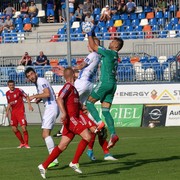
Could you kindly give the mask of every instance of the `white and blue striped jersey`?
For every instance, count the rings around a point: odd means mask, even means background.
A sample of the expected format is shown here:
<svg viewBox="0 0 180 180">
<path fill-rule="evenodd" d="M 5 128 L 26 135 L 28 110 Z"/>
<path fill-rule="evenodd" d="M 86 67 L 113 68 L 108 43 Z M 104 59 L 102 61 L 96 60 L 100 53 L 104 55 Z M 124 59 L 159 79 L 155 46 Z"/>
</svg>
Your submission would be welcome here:
<svg viewBox="0 0 180 180">
<path fill-rule="evenodd" d="M 56 101 L 56 97 L 53 89 L 49 83 L 45 78 L 38 77 L 36 87 L 38 94 L 44 93 L 43 92 L 43 90 L 47 88 L 49 89 L 50 93 L 50 97 L 46 98 L 42 98 L 43 102 L 45 106 L 50 105 L 57 105 Z"/>
<path fill-rule="evenodd" d="M 98 54 L 95 52 L 93 52 L 89 54 L 84 60 L 84 62 L 88 65 L 82 69 L 79 73 L 78 79 L 83 80 L 84 80 L 88 81 L 93 82 L 93 80 L 96 74 L 98 67 L 99 61 L 100 63 L 100 58 Z"/>
</svg>

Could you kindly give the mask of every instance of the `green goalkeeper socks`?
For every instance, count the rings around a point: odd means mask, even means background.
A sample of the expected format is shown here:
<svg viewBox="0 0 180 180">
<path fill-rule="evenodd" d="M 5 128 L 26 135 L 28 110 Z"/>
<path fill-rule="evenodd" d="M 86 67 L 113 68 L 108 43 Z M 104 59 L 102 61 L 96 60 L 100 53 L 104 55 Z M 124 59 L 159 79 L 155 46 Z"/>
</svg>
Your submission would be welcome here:
<svg viewBox="0 0 180 180">
<path fill-rule="evenodd" d="M 115 134 L 115 133 L 114 121 L 110 113 L 110 109 L 108 108 L 102 108 L 102 113 L 105 118 L 106 123 L 111 134 Z"/>
<path fill-rule="evenodd" d="M 91 101 L 87 101 L 86 104 L 86 106 L 88 110 L 92 116 L 95 120 L 97 122 L 101 121 L 101 119 L 97 110 L 95 107 L 94 103 L 90 102 Z"/>
</svg>

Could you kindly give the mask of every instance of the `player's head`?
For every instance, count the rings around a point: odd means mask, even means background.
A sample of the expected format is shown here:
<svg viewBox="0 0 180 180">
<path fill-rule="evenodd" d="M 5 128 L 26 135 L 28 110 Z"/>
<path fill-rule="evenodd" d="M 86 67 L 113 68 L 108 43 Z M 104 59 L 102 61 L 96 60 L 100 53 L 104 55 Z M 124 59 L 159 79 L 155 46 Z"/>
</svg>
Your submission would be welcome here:
<svg viewBox="0 0 180 180">
<path fill-rule="evenodd" d="M 124 45 L 124 41 L 120 38 L 115 38 L 110 42 L 109 47 L 109 49 L 116 50 L 114 51 L 119 51 L 123 46 Z"/>
<path fill-rule="evenodd" d="M 74 70 L 70 67 L 68 67 L 64 69 L 64 77 L 67 83 L 68 82 L 74 82 L 75 77 Z"/>
<path fill-rule="evenodd" d="M 13 91 L 15 87 L 15 82 L 12 80 L 8 80 L 7 84 L 10 90 Z"/>
<path fill-rule="evenodd" d="M 97 43 L 98 47 L 100 45 L 100 41 L 97 37 L 93 36 L 93 39 L 96 45 Z M 91 50 L 89 43 L 88 46 L 87 45 L 89 52 L 93 52 L 92 48 Z"/>
<path fill-rule="evenodd" d="M 27 79 L 31 81 L 32 83 L 36 83 L 37 81 L 38 76 L 37 75 L 34 69 L 30 67 L 28 67 L 25 71 L 25 75 Z"/>
</svg>

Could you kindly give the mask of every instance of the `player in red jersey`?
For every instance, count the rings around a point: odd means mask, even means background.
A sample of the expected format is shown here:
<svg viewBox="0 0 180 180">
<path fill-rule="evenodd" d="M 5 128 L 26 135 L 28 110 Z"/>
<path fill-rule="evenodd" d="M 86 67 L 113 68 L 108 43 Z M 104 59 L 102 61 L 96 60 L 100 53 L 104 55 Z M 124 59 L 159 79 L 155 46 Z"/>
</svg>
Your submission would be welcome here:
<svg viewBox="0 0 180 180">
<path fill-rule="evenodd" d="M 80 169 L 78 164 L 80 157 L 84 151 L 91 139 L 91 135 L 89 131 L 87 130 L 89 129 L 93 132 L 95 131 L 97 126 L 86 116 L 82 116 L 86 118 L 85 122 L 83 122 L 81 115 L 81 105 L 79 101 L 79 95 L 75 87 L 74 86 L 74 73 L 73 69 L 69 67 L 64 70 L 64 77 L 66 81 L 66 83 L 60 91 L 58 97 L 57 102 L 61 112 L 61 121 L 63 124 L 62 137 L 58 146 L 55 147 L 52 152 L 44 162 L 38 166 L 39 169 L 42 177 L 45 179 L 46 170 L 49 164 L 62 153 L 73 139 L 76 134 L 80 135 L 82 138 L 79 144 L 78 145 L 75 155 L 72 161 L 69 165 L 73 170 L 79 173 L 83 173 Z"/>
<path fill-rule="evenodd" d="M 29 138 L 27 128 L 27 123 L 25 115 L 25 110 L 24 105 L 23 98 L 27 98 L 26 99 L 28 103 L 29 110 L 33 111 L 33 107 L 31 105 L 28 95 L 22 90 L 18 88 L 15 88 L 15 83 L 13 80 L 9 80 L 7 83 L 9 89 L 6 93 L 6 96 L 8 104 L 6 114 L 7 118 L 9 115 L 9 110 L 11 113 L 11 122 L 12 130 L 15 134 L 18 139 L 19 139 L 20 143 L 20 145 L 16 148 L 23 148 L 21 147 L 29 148 L 31 147 L 28 144 L 28 140 Z M 18 129 L 18 125 L 19 123 L 21 127 L 23 132 L 23 136 L 22 135 L 20 131 Z M 24 136 L 24 139 L 23 137 Z"/>
</svg>

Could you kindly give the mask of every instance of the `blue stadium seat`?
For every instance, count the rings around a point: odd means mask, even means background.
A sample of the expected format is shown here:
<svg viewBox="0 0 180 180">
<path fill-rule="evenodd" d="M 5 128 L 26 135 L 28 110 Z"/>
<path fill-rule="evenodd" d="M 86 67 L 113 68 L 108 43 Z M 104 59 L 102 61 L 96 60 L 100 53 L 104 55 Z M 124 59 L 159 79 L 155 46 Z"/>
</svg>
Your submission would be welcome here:
<svg viewBox="0 0 180 180">
<path fill-rule="evenodd" d="M 143 63 L 147 63 L 148 61 L 148 57 L 146 56 L 142 56 L 139 61 L 140 62 L 143 64 Z"/>
<path fill-rule="evenodd" d="M 167 62 L 170 63 L 174 62 L 176 60 L 175 56 L 170 56 L 167 58 Z"/>
<path fill-rule="evenodd" d="M 77 37 L 78 42 L 79 41 L 83 41 L 85 37 L 85 35 L 83 34 L 78 34 Z"/>
<path fill-rule="evenodd" d="M 23 24 L 31 24 L 31 19 L 28 17 L 23 19 Z"/>
<path fill-rule="evenodd" d="M 167 10 L 164 14 L 164 18 L 166 19 L 170 19 L 170 12 L 168 11 Z"/>
<path fill-rule="evenodd" d="M 161 28 L 157 25 L 153 25 L 152 27 L 152 31 L 159 31 L 160 29 Z"/>
<path fill-rule="evenodd" d="M 22 84 L 26 83 L 26 78 L 24 72 L 21 72 L 17 74 L 17 83 Z M 39 74 L 38 73 L 38 76 L 41 77 L 43 76 L 39 76 Z"/>
<path fill-rule="evenodd" d="M 158 58 L 156 56 L 153 56 L 149 57 L 149 61 L 148 59 L 149 63 L 154 63 L 158 62 Z"/>
<path fill-rule="evenodd" d="M 97 26 L 95 26 L 94 32 L 96 32 L 96 33 L 100 31 L 99 27 Z"/>
<path fill-rule="evenodd" d="M 163 18 L 163 14 L 162 11 L 159 11 L 155 13 L 155 17 L 158 18 L 156 19 Z"/>
<path fill-rule="evenodd" d="M 162 76 L 163 72 L 161 66 L 161 64 L 157 62 L 156 63 L 152 63 L 152 68 L 154 69 L 155 73 L 155 79 L 158 80 L 162 80 Z"/>
<path fill-rule="evenodd" d="M 129 38 L 132 39 L 137 39 L 137 35 L 136 32 L 129 32 Z"/>
<path fill-rule="evenodd" d="M 124 64 L 129 63 L 130 63 L 130 57 L 122 57 L 121 59 L 121 63 L 123 64 L 126 63 Z"/>
<path fill-rule="evenodd" d="M 145 35 L 143 31 L 138 31 L 137 34 L 137 38 L 140 39 L 144 39 L 144 35 Z"/>
<path fill-rule="evenodd" d="M 170 21 L 171 24 L 174 25 L 178 24 L 178 20 L 179 22 L 178 18 L 172 18 Z"/>
<path fill-rule="evenodd" d="M 169 11 L 172 12 L 176 12 L 177 10 L 177 6 L 176 5 L 172 5 L 169 7 Z"/>
<path fill-rule="evenodd" d="M 129 35 L 128 37 L 129 33 L 127 32 L 121 32 L 120 37 L 123 39 L 129 39 Z"/>
<path fill-rule="evenodd" d="M 22 18 L 21 17 L 17 17 L 19 18 L 16 18 L 14 23 L 16 24 L 14 25 L 18 24 L 22 24 L 23 22 Z"/>
<path fill-rule="evenodd" d="M 132 20 L 131 24 L 133 27 L 138 26 L 139 26 L 139 19 L 135 19 L 133 20 Z"/>
<path fill-rule="evenodd" d="M 114 14 L 113 13 L 112 18 L 113 21 L 118 20 L 120 19 L 120 15 L 118 14 Z"/>
<path fill-rule="evenodd" d="M 165 19 L 163 18 L 159 18 L 157 22 L 157 24 L 163 26 L 164 28 L 165 23 Z"/>
<path fill-rule="evenodd" d="M 173 30 L 180 30 L 180 24 L 175 24 L 173 28 Z"/>
<path fill-rule="evenodd" d="M 125 74 L 124 72 L 125 75 L 124 80 L 127 81 L 132 81 L 134 78 L 134 74 L 133 65 L 130 63 L 129 63 L 125 65 Z"/>
<path fill-rule="evenodd" d="M 111 34 L 106 32 L 104 33 L 103 34 L 103 39 L 106 40 L 110 40 Z"/>
<path fill-rule="evenodd" d="M 152 8 L 149 6 L 144 6 L 144 11 L 145 13 L 152 12 Z"/>
<path fill-rule="evenodd" d="M 102 40 L 102 33 L 97 33 L 99 32 L 95 33 L 95 36 L 100 40 Z"/>
<path fill-rule="evenodd" d="M 101 12 L 100 8 L 94 8 L 93 14 L 95 15 L 99 15 Z"/>
<path fill-rule="evenodd" d="M 166 70 L 167 66 L 168 68 L 170 64 L 169 63 L 169 62 L 164 62 L 161 64 L 161 68 L 163 72 L 165 68 Z"/>
<path fill-rule="evenodd" d="M 75 28 L 74 31 L 75 34 L 79 34 L 82 33 L 82 28 L 80 26 L 79 28 Z"/>
<path fill-rule="evenodd" d="M 95 20 L 96 24 L 99 20 L 100 22 L 100 15 L 96 15 Z"/>
<path fill-rule="evenodd" d="M 127 32 L 133 31 L 133 27 L 131 26 L 127 26 L 126 29 Z"/>
<path fill-rule="evenodd" d="M 102 33 L 107 32 L 108 32 L 108 31 L 107 27 L 101 27 L 100 30 L 100 32 L 104 32 Z"/>
<path fill-rule="evenodd" d="M 38 25 L 39 23 L 39 18 L 37 17 L 32 17 L 31 22 L 32 25 Z"/>
<path fill-rule="evenodd" d="M 65 29 L 64 28 L 59 28 L 58 31 L 57 35 L 58 34 L 65 34 Z"/>
<path fill-rule="evenodd" d="M 134 30 L 135 31 L 142 31 L 142 26 L 139 26 L 139 25 L 135 27 Z"/>
<path fill-rule="evenodd" d="M 129 19 L 128 18 L 128 14 L 124 13 L 123 15 L 122 13 L 120 19 L 125 20 Z"/>
<path fill-rule="evenodd" d="M 107 26 L 106 25 L 104 21 L 98 21 L 98 24 L 97 24 L 99 28 Z"/>
<path fill-rule="evenodd" d="M 63 58 L 64 59 L 59 59 L 59 65 L 63 66 L 64 65 L 68 65 L 67 59 Z"/>
<path fill-rule="evenodd" d="M 163 30 L 164 31 L 160 31 L 158 37 L 159 38 L 166 38 L 167 36 L 167 31 Z"/>
<path fill-rule="evenodd" d="M 114 24 L 113 20 L 111 19 L 110 21 L 109 19 L 106 23 L 106 27 L 108 28 L 113 26 Z"/>
<path fill-rule="evenodd" d="M 145 12 L 140 12 L 142 13 L 138 13 L 138 19 L 145 19 L 146 17 Z"/>
<path fill-rule="evenodd" d="M 71 20 L 70 18 L 71 25 L 76 19 L 76 17 L 75 16 L 71 16 Z"/>
<path fill-rule="evenodd" d="M 131 24 L 131 20 L 129 19 L 127 19 L 123 21 L 123 26 L 130 26 Z"/>
<path fill-rule="evenodd" d="M 152 26 L 157 24 L 157 19 L 155 18 L 153 18 L 149 20 L 149 25 Z"/>
<path fill-rule="evenodd" d="M 17 30 L 15 31 L 23 30 L 23 24 L 17 24 L 15 28 Z"/>
<path fill-rule="evenodd" d="M 119 81 L 124 81 L 125 71 L 125 64 L 119 63 L 118 65 L 117 72 L 117 76 Z"/>
<path fill-rule="evenodd" d="M 164 28 L 164 30 L 172 30 L 173 28 L 172 24 L 170 23 L 168 24 L 166 24 Z"/>
<path fill-rule="evenodd" d="M 129 18 L 132 20 L 138 19 L 137 18 L 137 14 L 135 13 L 131 13 Z"/>
</svg>

